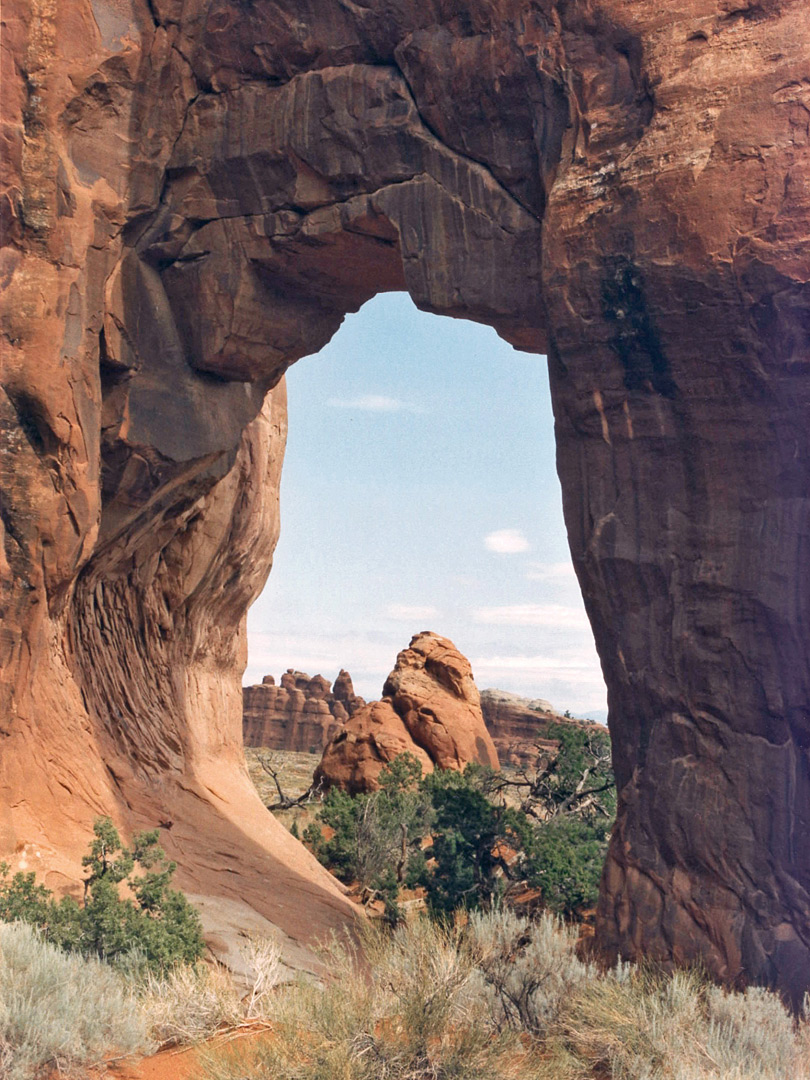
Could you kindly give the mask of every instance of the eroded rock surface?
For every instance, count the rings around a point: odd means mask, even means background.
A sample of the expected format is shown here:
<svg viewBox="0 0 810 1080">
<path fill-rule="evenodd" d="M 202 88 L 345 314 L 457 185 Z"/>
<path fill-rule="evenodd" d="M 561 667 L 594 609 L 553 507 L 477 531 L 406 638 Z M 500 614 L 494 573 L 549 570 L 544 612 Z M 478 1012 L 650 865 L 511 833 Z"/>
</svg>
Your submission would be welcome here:
<svg viewBox="0 0 810 1080">
<path fill-rule="evenodd" d="M 277 687 L 273 676 L 265 676 L 261 684 L 243 687 L 243 738 L 246 746 L 298 752 L 320 753 L 346 722 L 366 702 L 355 694 L 349 672 L 341 670 L 333 686 L 322 675 L 313 676 L 288 669 Z"/>
<path fill-rule="evenodd" d="M 321 676 L 312 677 L 288 668 L 277 687 L 274 676 L 265 676 L 260 684 L 243 687 L 243 738 L 246 746 L 276 750 L 321 753 L 338 733 L 349 717 L 365 704 L 364 699 L 356 695 L 349 672 L 341 670 L 333 686 Z M 572 722 L 544 699 L 527 699 L 515 694 L 495 689 L 480 690 L 480 707 L 485 726 L 491 737 L 501 764 L 532 767 L 538 757 L 538 742 L 549 745 L 548 730 L 551 724 Z"/>
<path fill-rule="evenodd" d="M 325 787 L 338 786 L 352 793 L 367 792 L 377 788 L 379 772 L 398 755 L 408 751 L 421 763 L 423 775 L 437 768 L 462 770 L 470 762 L 498 768 L 497 752 L 484 723 L 479 697 L 469 662 L 448 639 L 430 631 L 413 636 L 408 648 L 398 654 L 395 666 L 384 683 L 382 700 L 373 702 L 359 709 L 330 741 L 315 772 L 315 782 Z"/>
<path fill-rule="evenodd" d="M 93 815 L 110 811 L 123 827 L 167 821 L 166 840 L 189 887 L 241 897 L 303 940 L 347 918 L 348 907 L 324 873 L 275 827 L 250 791 L 241 761 L 239 676 L 244 665 L 244 613 L 271 565 L 283 425 L 279 378 L 288 363 L 322 346 L 346 314 L 381 289 L 406 288 L 423 309 L 489 322 L 511 342 L 549 355 L 560 473 L 571 548 L 607 680 L 620 806 L 599 908 L 598 938 L 607 954 L 702 961 L 720 978 L 771 983 L 800 998 L 810 972 L 810 760 L 810 575 L 808 216 L 810 212 L 810 29 L 805 0 L 636 0 L 376 0 L 366 5 L 325 0 L 8 0 L 4 7 L 0 223 L 2 227 L 2 628 L 0 632 L 1 852 L 74 884 Z"/>
</svg>

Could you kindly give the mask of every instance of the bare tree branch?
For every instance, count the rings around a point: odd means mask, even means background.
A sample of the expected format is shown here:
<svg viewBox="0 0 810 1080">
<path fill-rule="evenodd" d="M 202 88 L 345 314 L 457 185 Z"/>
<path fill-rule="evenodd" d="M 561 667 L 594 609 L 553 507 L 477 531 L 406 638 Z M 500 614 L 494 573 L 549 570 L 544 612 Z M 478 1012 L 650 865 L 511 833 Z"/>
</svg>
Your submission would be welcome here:
<svg viewBox="0 0 810 1080">
<path fill-rule="evenodd" d="M 272 758 L 258 757 L 258 761 L 265 773 L 271 777 L 276 787 L 279 797 L 278 801 L 267 805 L 267 809 L 271 811 L 285 810 L 306 804 L 316 797 L 320 795 L 323 782 L 322 777 L 316 785 L 310 785 L 302 794 L 297 797 L 288 796 L 282 788 L 279 778 L 278 771 Z"/>
</svg>

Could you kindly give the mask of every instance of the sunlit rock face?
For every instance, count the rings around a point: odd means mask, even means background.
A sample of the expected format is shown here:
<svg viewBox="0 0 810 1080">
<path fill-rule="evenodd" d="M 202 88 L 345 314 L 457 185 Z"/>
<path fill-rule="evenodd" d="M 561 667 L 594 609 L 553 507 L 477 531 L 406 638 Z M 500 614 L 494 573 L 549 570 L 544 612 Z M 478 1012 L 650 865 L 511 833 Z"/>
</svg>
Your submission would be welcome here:
<svg viewBox="0 0 810 1080">
<path fill-rule="evenodd" d="M 722 979 L 766 981 L 798 996 L 810 979 L 810 850 L 805 842 L 810 811 L 810 575 L 808 285 L 810 23 L 803 0 L 722 1 L 376 0 L 365 5 L 316 0 L 74 0 L 9 0 L 4 7 L 2 222 L 2 562 L 0 835 L 3 851 L 65 883 L 74 880 L 92 816 L 110 811 L 123 826 L 161 821 L 188 888 L 243 899 L 303 941 L 347 919 L 348 906 L 324 873 L 269 820 L 250 790 L 241 761 L 239 678 L 244 665 L 244 613 L 267 577 L 277 525 L 276 496 L 285 425 L 280 377 L 290 362 L 321 347 L 348 313 L 380 290 L 406 288 L 423 309 L 488 322 L 516 346 L 548 354 L 566 518 L 573 555 L 607 680 L 621 805 L 600 901 L 598 935 L 605 954 L 703 961 Z"/>
<path fill-rule="evenodd" d="M 288 669 L 276 686 L 274 676 L 265 676 L 260 684 L 243 687 L 242 729 L 244 744 L 251 747 L 316 754 L 320 752 L 354 712 L 365 704 L 364 699 L 355 695 L 351 678 L 347 671 L 341 669 L 333 687 L 322 675 L 311 677 L 305 673 Z"/>
<path fill-rule="evenodd" d="M 385 681 L 382 699 L 365 705 L 356 711 L 328 742 L 314 775 L 316 788 L 325 789 L 335 786 L 354 794 L 369 792 L 378 789 L 380 772 L 399 755 L 407 753 L 418 761 L 424 775 L 436 768 L 462 771 L 471 762 L 497 770 L 499 764 L 497 750 L 484 721 L 479 693 L 474 681 L 470 663 L 449 639 L 430 631 L 425 631 L 413 636 L 408 647 L 398 654 L 395 665 Z"/>
</svg>

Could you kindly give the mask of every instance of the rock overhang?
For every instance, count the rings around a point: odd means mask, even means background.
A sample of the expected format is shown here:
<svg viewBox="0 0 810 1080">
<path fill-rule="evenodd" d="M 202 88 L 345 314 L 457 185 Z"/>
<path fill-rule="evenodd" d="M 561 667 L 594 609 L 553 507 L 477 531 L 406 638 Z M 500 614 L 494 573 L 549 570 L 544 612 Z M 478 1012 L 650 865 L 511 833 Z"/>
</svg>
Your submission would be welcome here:
<svg viewBox="0 0 810 1080">
<path fill-rule="evenodd" d="M 130 33 L 119 35 L 102 1 L 10 12 L 9 28 L 29 75 L 7 96 L 9 308 L 4 316 L 4 675 L 4 837 L 12 847 L 29 832 L 71 847 L 51 818 L 68 789 L 72 819 L 86 827 L 94 808 L 149 820 L 163 799 L 189 815 L 197 800 L 254 871 L 261 859 L 220 803 L 247 806 L 247 789 L 222 784 L 214 760 L 239 772 L 238 676 L 244 653 L 243 615 L 268 571 L 277 526 L 274 492 L 284 432 L 281 374 L 289 362 L 316 349 L 375 290 L 406 287 L 422 308 L 487 321 L 520 348 L 548 348 L 566 518 L 573 555 L 608 684 L 621 809 L 601 896 L 600 939 L 607 952 L 681 960 L 700 956 L 719 977 L 771 982 L 800 998 L 810 940 L 810 873 L 794 839 L 808 821 L 808 590 L 803 555 L 808 529 L 808 281 L 807 20 L 799 0 L 759 3 L 751 16 L 702 0 L 663 13 L 656 3 L 521 3 L 516 0 L 356 4 L 158 0 L 131 7 Z M 178 827 L 178 855 L 191 881 L 206 861 Z M 718 854 L 704 826 L 707 818 L 735 822 Z M 32 738 L 44 762 L 27 776 L 23 763 Z"/>
</svg>

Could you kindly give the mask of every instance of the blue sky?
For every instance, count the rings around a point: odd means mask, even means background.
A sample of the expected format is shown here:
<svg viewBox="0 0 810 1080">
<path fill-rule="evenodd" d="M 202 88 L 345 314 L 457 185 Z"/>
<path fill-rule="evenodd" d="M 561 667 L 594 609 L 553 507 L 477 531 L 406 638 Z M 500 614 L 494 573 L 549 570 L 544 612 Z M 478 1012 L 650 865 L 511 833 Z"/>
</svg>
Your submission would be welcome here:
<svg viewBox="0 0 810 1080">
<path fill-rule="evenodd" d="M 515 351 L 488 327 L 419 312 L 406 294 L 382 294 L 347 319 L 336 336 L 319 354 L 300 361 L 288 372 L 289 436 L 281 489 L 281 535 L 268 585 L 248 615 L 249 661 L 244 681 L 249 684 L 292 667 L 333 679 L 341 666 L 351 671 L 357 692 L 369 699 L 380 696 L 384 678 L 413 634 L 428 628 L 451 638 L 470 659 L 479 689 L 490 686 L 548 700 L 563 710 L 605 718 L 605 688 L 567 550 L 554 457 L 553 427 L 545 359 Z"/>
</svg>

